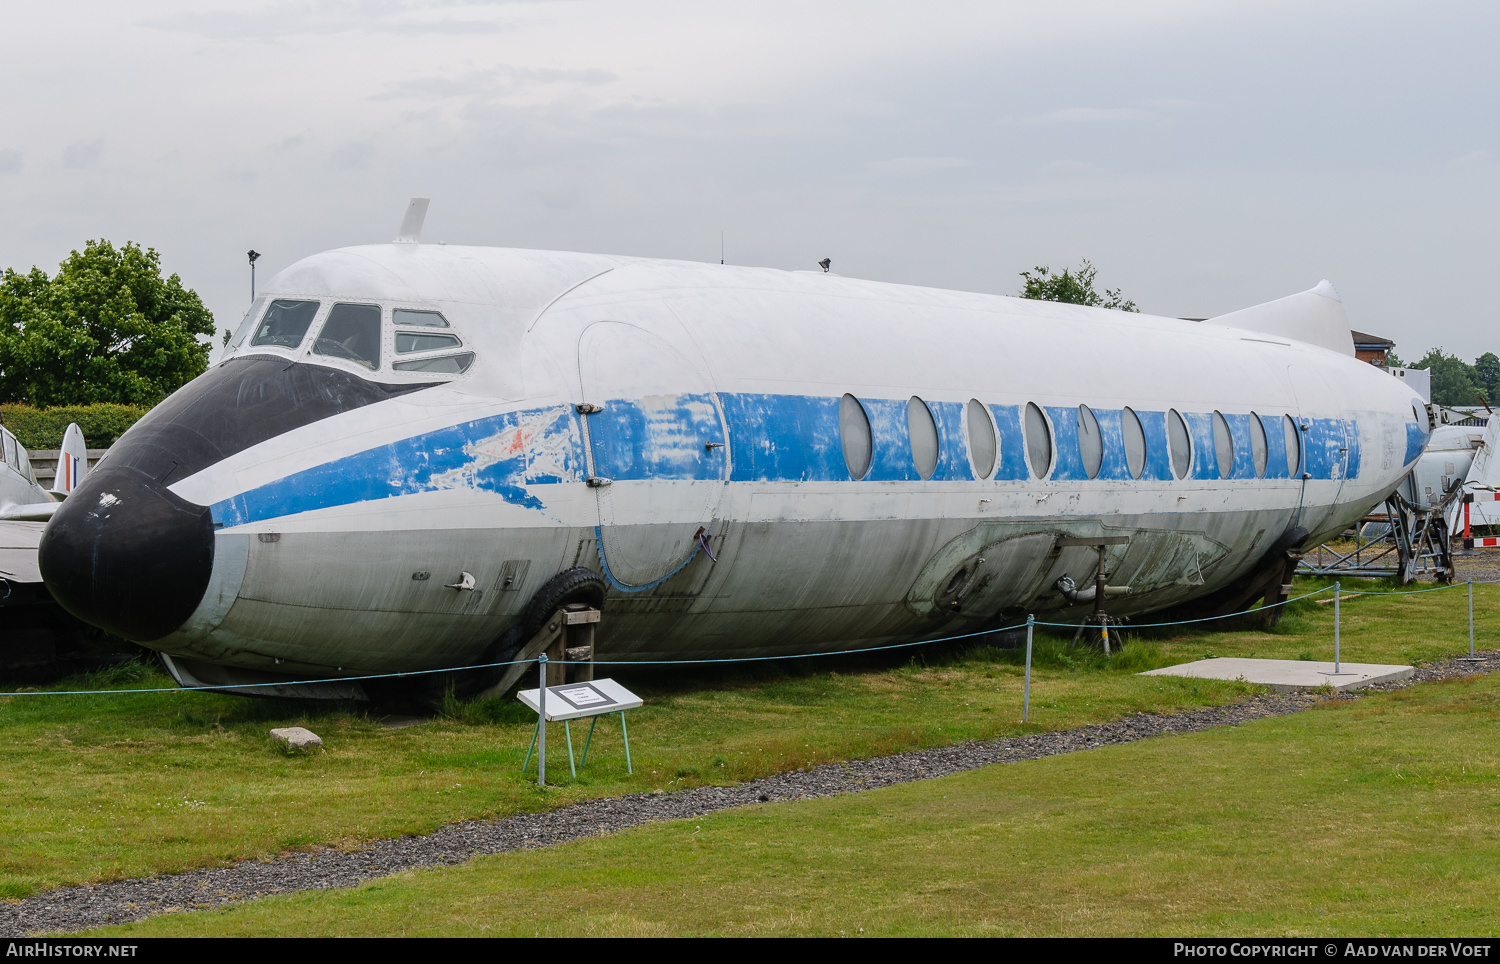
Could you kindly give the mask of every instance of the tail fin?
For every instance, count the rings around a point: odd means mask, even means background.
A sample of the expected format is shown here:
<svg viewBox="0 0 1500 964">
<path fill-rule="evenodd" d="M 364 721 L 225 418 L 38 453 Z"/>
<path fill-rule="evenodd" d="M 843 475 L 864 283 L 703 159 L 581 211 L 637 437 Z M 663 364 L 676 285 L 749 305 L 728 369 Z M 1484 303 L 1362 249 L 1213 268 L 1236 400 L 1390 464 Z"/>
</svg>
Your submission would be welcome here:
<svg viewBox="0 0 1500 964">
<path fill-rule="evenodd" d="M 1352 338 L 1341 299 L 1333 285 L 1325 279 L 1313 289 L 1274 301 L 1208 319 L 1205 324 L 1229 326 L 1278 337 L 1299 340 L 1351 356 L 1355 354 Z"/>
<path fill-rule="evenodd" d="M 77 423 L 70 423 L 65 432 L 60 452 L 52 491 L 55 496 L 64 498 L 75 489 L 88 472 L 87 449 L 85 439 Z"/>
</svg>

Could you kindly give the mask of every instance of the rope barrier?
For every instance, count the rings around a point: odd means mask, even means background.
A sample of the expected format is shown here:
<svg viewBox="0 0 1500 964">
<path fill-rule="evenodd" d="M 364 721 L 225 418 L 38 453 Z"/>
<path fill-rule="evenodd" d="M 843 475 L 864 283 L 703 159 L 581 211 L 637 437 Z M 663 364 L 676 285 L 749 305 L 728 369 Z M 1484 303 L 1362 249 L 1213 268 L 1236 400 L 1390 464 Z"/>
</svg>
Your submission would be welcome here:
<svg viewBox="0 0 1500 964">
<path fill-rule="evenodd" d="M 426 676 L 537 663 L 537 658 L 416 671 L 301 680 L 129 689 L 62 691 L 21 691 L 0 693 L 0 698 L 40 696 L 79 696 L 160 693 L 203 692 L 353 682 Z M 592 660 L 595 666 L 681 666 L 731 664 L 854 655 L 933 645 L 1021 629 L 1028 624 L 1023 623 L 930 639 L 868 647 L 832 651 L 768 656 L 667 660 Z M 1335 587 L 1330 585 L 1302 595 L 1252 609 L 1201 618 L 1153 623 L 1130 623 L 1130 629 L 1156 628 L 1194 624 L 1234 618 L 1290 604 L 1329 592 Z M 1465 586 L 1469 583 L 1454 583 L 1425 589 L 1398 591 L 1360 590 L 1349 595 L 1409 595 L 1433 592 Z M 1036 620 L 1032 625 L 1068 629 L 1088 628 L 1097 624 L 1047 622 Z M 1500 584 L 1500 580 L 1473 580 L 1473 584 Z"/>
</svg>

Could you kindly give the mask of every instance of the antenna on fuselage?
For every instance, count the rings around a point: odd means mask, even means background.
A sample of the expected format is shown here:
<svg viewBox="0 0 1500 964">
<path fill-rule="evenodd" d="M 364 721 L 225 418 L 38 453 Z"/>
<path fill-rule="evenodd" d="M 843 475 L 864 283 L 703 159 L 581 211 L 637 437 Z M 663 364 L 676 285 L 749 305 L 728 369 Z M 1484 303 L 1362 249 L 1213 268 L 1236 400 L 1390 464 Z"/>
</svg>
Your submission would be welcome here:
<svg viewBox="0 0 1500 964">
<path fill-rule="evenodd" d="M 422 229 L 430 201 L 430 198 L 415 197 L 410 200 L 398 234 L 393 243 L 408 243 L 415 244 L 419 242 Z"/>
</svg>

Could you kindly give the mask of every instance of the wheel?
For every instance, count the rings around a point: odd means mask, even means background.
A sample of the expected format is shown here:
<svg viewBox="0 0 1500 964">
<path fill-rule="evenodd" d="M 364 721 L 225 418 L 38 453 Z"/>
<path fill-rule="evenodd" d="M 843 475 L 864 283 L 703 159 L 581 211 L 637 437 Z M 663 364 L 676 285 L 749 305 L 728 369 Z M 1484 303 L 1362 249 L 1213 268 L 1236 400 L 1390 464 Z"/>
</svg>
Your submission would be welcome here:
<svg viewBox="0 0 1500 964">
<path fill-rule="evenodd" d="M 584 567 L 575 567 L 558 573 L 539 588 L 528 603 L 518 624 L 521 628 L 521 645 L 529 641 L 542 626 L 544 622 L 557 608 L 568 603 L 582 602 L 599 609 L 603 608 L 607 585 L 599 573 Z"/>
<path fill-rule="evenodd" d="M 595 608 L 602 608 L 606 591 L 606 583 L 600 574 L 583 567 L 576 567 L 558 573 L 541 586 L 532 596 L 517 623 L 500 635 L 477 662 L 481 664 L 504 663 L 514 658 L 542 626 L 546 619 L 562 605 L 577 602 L 587 603 Z M 510 668 L 502 665 L 488 667 L 465 675 L 459 691 L 469 693 L 481 691 L 499 682 Z"/>
</svg>

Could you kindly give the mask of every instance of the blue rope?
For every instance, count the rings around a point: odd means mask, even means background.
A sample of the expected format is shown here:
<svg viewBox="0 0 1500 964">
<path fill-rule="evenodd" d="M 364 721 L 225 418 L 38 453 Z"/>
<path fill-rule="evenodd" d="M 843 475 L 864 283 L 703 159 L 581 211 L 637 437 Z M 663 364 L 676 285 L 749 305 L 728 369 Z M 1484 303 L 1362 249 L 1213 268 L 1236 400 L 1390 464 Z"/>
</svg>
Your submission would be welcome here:
<svg viewBox="0 0 1500 964">
<path fill-rule="evenodd" d="M 267 687 L 338 683 L 421 676 L 536 663 L 536 658 L 452 667 L 430 670 L 276 682 L 223 684 L 189 687 L 72 691 L 40 691 L 0 693 L 0 697 L 99 695 L 234 690 Z M 766 656 L 706 659 L 652 660 L 593 660 L 593 665 L 649 666 L 656 665 L 675 666 L 731 664 L 791 659 L 805 659 L 879 652 L 956 641 L 1024 628 L 1025 622 L 1013 625 L 930 639 L 878 646 L 833 651 Z M 1283 606 L 1329 592 L 1334 586 L 1328 586 L 1308 593 L 1264 606 L 1239 612 L 1188 620 L 1154 623 L 1130 623 L 1128 629 L 1153 628 L 1192 624 L 1232 618 Z M 1356 594 L 1405 595 L 1437 591 L 1465 586 L 1466 582 L 1420 590 L 1383 592 L 1361 591 Z M 1074 629 L 1096 625 L 1034 621 L 1035 626 Z M 1500 581 L 1490 580 L 1475 584 L 1496 584 Z M 683 565 L 696 555 L 696 550 Z"/>
</svg>

